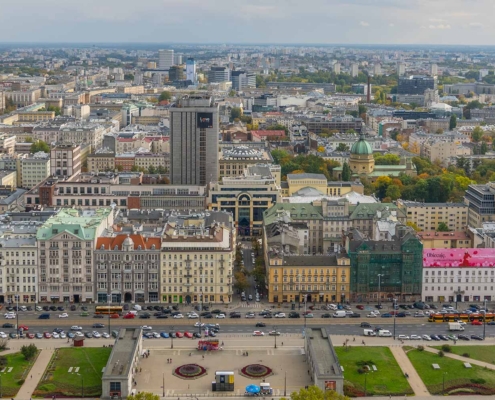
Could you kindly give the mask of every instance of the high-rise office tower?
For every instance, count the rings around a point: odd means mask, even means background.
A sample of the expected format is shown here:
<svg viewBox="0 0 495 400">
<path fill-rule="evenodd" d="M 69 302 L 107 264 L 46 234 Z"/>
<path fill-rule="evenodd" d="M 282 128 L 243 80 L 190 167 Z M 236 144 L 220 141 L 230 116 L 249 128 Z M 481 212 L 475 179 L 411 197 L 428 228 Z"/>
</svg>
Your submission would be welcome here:
<svg viewBox="0 0 495 400">
<path fill-rule="evenodd" d="M 437 64 L 434 63 L 430 65 L 430 75 L 433 76 L 437 76 L 438 74 L 438 68 Z"/>
<path fill-rule="evenodd" d="M 377 63 L 374 65 L 373 72 L 375 76 L 379 76 L 383 74 L 382 73 L 381 64 L 379 63 Z"/>
<path fill-rule="evenodd" d="M 222 66 L 212 66 L 208 72 L 208 82 L 210 83 L 221 82 L 230 81 L 230 72 L 229 68 Z"/>
<path fill-rule="evenodd" d="M 159 69 L 167 69 L 174 65 L 174 50 L 165 50 L 161 49 L 163 50 L 159 50 L 158 55 L 159 53 L 159 61 L 158 65 Z"/>
<path fill-rule="evenodd" d="M 400 76 L 404 75 L 406 71 L 406 64 L 402 62 L 399 62 L 397 65 L 397 75 Z"/>
<path fill-rule="evenodd" d="M 218 155 L 219 129 L 219 110 L 212 97 L 208 96 L 193 95 L 180 99 L 177 107 L 170 109 L 170 127 L 171 171 L 170 176 L 172 184 L 197 185 L 205 185 L 212 181 L 218 181 L 218 169 L 219 164 Z"/>
<path fill-rule="evenodd" d="M 188 58 L 186 61 L 186 79 L 191 81 L 194 85 L 197 81 L 196 68 L 196 61 L 192 58 Z"/>
<path fill-rule="evenodd" d="M 333 70 L 335 74 L 340 74 L 341 70 L 341 64 L 338 62 L 337 62 L 333 64 Z"/>
<path fill-rule="evenodd" d="M 174 57 L 174 65 L 181 65 L 183 62 L 183 55 L 181 54 L 175 54 Z"/>
<path fill-rule="evenodd" d="M 357 63 L 353 63 L 351 66 L 351 76 L 353 77 L 357 77 L 359 73 L 359 67 Z"/>
</svg>

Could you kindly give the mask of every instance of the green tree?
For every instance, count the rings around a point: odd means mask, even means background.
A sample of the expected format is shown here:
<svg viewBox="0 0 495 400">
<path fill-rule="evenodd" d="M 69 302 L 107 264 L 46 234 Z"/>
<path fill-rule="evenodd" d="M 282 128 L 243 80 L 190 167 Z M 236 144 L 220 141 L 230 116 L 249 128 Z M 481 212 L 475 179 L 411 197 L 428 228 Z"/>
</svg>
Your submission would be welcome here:
<svg viewBox="0 0 495 400">
<path fill-rule="evenodd" d="M 168 91 L 162 91 L 158 99 L 159 103 L 160 102 L 164 100 L 171 100 L 172 96 L 170 92 Z"/>
<path fill-rule="evenodd" d="M 26 360 L 30 360 L 36 355 L 38 350 L 35 344 L 31 344 L 29 345 L 23 345 L 21 348 L 21 352 L 23 356 L 24 356 Z"/>
<path fill-rule="evenodd" d="M 436 130 L 435 133 L 438 134 L 443 134 L 444 132 L 444 130 L 440 128 Z"/>
<path fill-rule="evenodd" d="M 152 165 L 151 164 L 148 168 L 148 173 L 151 174 L 156 174 L 157 172 L 156 173 L 156 168 Z"/>
<path fill-rule="evenodd" d="M 446 232 L 450 231 L 450 230 L 448 226 L 445 222 L 440 222 L 438 226 L 436 231 L 439 232 Z"/>
<path fill-rule="evenodd" d="M 350 180 L 352 176 L 352 172 L 347 162 L 344 162 L 342 172 L 342 181 L 350 181 Z"/>
<path fill-rule="evenodd" d="M 236 91 L 232 89 L 232 90 L 229 91 L 229 97 L 233 97 L 236 96 Z"/>
<path fill-rule="evenodd" d="M 160 400 L 160 396 L 149 392 L 139 392 L 133 395 L 129 395 L 127 396 L 127 400 Z"/>
<path fill-rule="evenodd" d="M 45 142 L 41 140 L 38 140 L 38 141 L 32 144 L 30 148 L 30 152 L 33 153 L 41 152 L 50 153 L 50 146 Z"/>
<path fill-rule="evenodd" d="M 378 153 L 374 153 L 375 163 L 375 165 L 399 165 L 400 163 L 400 158 L 398 155 L 394 154 L 389 154 L 381 155 Z"/>
<path fill-rule="evenodd" d="M 478 126 L 476 126 L 473 130 L 471 136 L 473 142 L 478 143 L 481 139 L 484 133 L 482 128 Z"/>
<path fill-rule="evenodd" d="M 454 114 L 452 115 L 451 115 L 449 123 L 449 130 L 452 130 L 456 128 L 457 124 L 457 118 L 455 114 Z"/>
<path fill-rule="evenodd" d="M 231 122 L 235 120 L 236 119 L 240 119 L 242 115 L 242 111 L 240 108 L 236 107 L 235 107 L 231 109 L 230 116 L 230 120 Z"/>
<path fill-rule="evenodd" d="M 349 146 L 347 144 L 343 143 L 339 143 L 336 149 L 336 151 L 341 152 L 348 152 L 349 150 Z"/>
<path fill-rule="evenodd" d="M 249 283 L 245 274 L 241 271 L 238 271 L 234 273 L 234 288 L 239 291 L 241 292 L 245 290 L 245 289 L 249 287 Z"/>
<path fill-rule="evenodd" d="M 339 394 L 334 391 L 323 391 L 316 386 L 310 386 L 306 389 L 302 388 L 297 392 L 291 393 L 290 400 L 350 400 L 350 398 L 346 396 Z M 283 398 L 282 398 L 282 400 L 287 400 Z"/>
<path fill-rule="evenodd" d="M 392 200 L 396 200 L 400 198 L 401 196 L 400 186 L 392 184 L 386 189 L 386 197 L 390 197 Z"/>
<path fill-rule="evenodd" d="M 480 154 L 485 155 L 488 150 L 488 146 L 486 142 L 484 140 L 481 144 L 480 149 Z"/>
<path fill-rule="evenodd" d="M 26 137 L 24 140 L 25 143 L 33 143 L 33 138 L 31 137 Z"/>
</svg>

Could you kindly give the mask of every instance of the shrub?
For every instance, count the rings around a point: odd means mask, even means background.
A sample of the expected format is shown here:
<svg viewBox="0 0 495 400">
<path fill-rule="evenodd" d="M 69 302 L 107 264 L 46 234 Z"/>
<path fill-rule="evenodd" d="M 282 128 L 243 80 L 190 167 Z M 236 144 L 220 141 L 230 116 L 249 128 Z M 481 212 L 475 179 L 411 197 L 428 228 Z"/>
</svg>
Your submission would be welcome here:
<svg viewBox="0 0 495 400">
<path fill-rule="evenodd" d="M 463 353 L 462 356 L 468 358 L 470 357 L 470 354 L 468 353 Z"/>
<path fill-rule="evenodd" d="M 31 344 L 27 346 L 25 345 L 24 344 L 21 348 L 21 352 L 27 361 L 31 359 L 35 356 L 37 352 L 37 348 L 35 344 Z"/>
<path fill-rule="evenodd" d="M 24 384 L 25 380 L 26 379 L 20 379 L 16 382 L 20 385 Z"/>
<path fill-rule="evenodd" d="M 474 378 L 469 380 L 472 381 L 470 382 L 477 384 L 485 384 L 486 382 L 486 380 L 482 378 Z"/>
<path fill-rule="evenodd" d="M 451 352 L 451 346 L 447 344 L 443 344 L 445 345 L 442 345 L 442 350 L 445 352 Z"/>
<path fill-rule="evenodd" d="M 363 368 L 358 368 L 357 371 L 359 374 L 363 374 L 367 372 L 367 370 Z"/>
<path fill-rule="evenodd" d="M 439 357 L 444 357 L 444 355 L 445 355 L 443 351 L 440 350 L 438 353 Z"/>
<path fill-rule="evenodd" d="M 4 367 L 7 366 L 8 361 L 6 357 L 4 356 L 0 356 L 0 367 Z"/>
<path fill-rule="evenodd" d="M 417 348 L 418 351 L 424 351 L 424 349 L 425 349 L 423 345 L 418 345 Z"/>
</svg>

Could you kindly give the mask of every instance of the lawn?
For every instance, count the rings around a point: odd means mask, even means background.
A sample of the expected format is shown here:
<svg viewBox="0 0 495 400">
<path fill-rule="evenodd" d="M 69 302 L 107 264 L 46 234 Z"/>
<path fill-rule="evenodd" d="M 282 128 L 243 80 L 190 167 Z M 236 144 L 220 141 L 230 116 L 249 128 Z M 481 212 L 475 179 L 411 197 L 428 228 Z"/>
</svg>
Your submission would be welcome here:
<svg viewBox="0 0 495 400">
<path fill-rule="evenodd" d="M 465 346 L 451 345 L 451 352 L 458 355 L 462 355 L 466 353 L 469 354 L 469 358 L 493 364 L 495 364 L 495 346 L 475 346 L 477 345 L 469 346 Z M 437 346 L 433 348 L 441 349 Z"/>
<path fill-rule="evenodd" d="M 80 397 L 84 386 L 84 397 L 96 397 L 101 395 L 101 384 L 102 370 L 105 366 L 110 355 L 111 348 L 86 348 L 62 348 L 56 350 L 50 363 L 42 379 L 34 393 L 36 397 L 57 396 Z M 79 367 L 79 371 L 75 372 L 75 367 Z M 74 369 L 70 372 L 68 372 L 71 367 Z M 84 383 L 81 378 L 83 376 Z"/>
<path fill-rule="evenodd" d="M 441 357 L 437 354 L 425 351 L 420 351 L 415 349 L 407 352 L 409 358 L 431 394 L 438 394 L 442 393 L 443 387 L 443 380 L 445 376 L 445 391 L 451 394 L 471 394 L 475 393 L 482 394 L 495 394 L 495 371 L 487 369 L 474 365 L 469 369 L 464 367 L 463 362 L 446 356 Z M 440 370 L 434 370 L 431 364 L 439 364 Z"/>
<path fill-rule="evenodd" d="M 357 372 L 361 367 L 357 364 L 365 361 L 367 365 L 374 365 L 378 368 L 376 372 L 368 372 L 366 378 L 366 391 L 368 396 L 373 395 L 395 395 L 414 394 L 389 348 L 385 347 L 351 347 L 347 350 L 341 346 L 335 348 L 340 363 L 344 368 L 344 376 L 347 395 L 364 395 L 365 383 L 365 374 Z"/>
<path fill-rule="evenodd" d="M 36 356 L 30 361 L 26 361 L 24 357 L 21 353 L 14 353 L 5 355 L 7 361 L 6 368 L 7 368 L 5 372 L 1 373 L 1 395 L 4 397 L 15 397 L 21 386 L 28 375 L 30 370 L 36 360 Z M 11 372 L 7 372 L 10 367 L 12 367 Z"/>
</svg>

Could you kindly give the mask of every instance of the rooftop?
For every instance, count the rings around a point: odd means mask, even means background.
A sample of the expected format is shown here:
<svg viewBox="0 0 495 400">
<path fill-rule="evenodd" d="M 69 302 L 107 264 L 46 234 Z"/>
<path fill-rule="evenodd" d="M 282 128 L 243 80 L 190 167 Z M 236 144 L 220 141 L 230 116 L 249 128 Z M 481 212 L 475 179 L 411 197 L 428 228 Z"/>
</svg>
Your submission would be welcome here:
<svg viewBox="0 0 495 400">
<path fill-rule="evenodd" d="M 103 375 L 103 379 L 107 378 L 108 379 L 114 377 L 128 377 L 130 374 L 130 368 L 132 367 L 137 348 L 141 339 L 142 333 L 141 328 L 136 329 L 121 329 L 117 340 L 116 341 L 106 365 Z"/>
<path fill-rule="evenodd" d="M 319 376 L 329 375 L 341 377 L 343 378 L 343 373 L 338 359 L 333 347 L 330 337 L 325 328 L 307 328 L 306 332 L 307 344 Z"/>
</svg>

